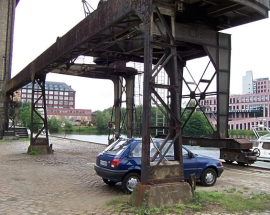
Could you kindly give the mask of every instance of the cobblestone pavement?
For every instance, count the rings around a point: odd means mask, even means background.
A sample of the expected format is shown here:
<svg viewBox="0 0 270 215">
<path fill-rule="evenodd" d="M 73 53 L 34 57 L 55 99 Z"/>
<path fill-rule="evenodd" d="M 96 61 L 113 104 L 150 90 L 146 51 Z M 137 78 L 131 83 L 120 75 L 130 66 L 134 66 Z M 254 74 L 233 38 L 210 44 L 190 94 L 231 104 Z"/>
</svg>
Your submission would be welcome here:
<svg viewBox="0 0 270 215">
<path fill-rule="evenodd" d="M 107 203 L 110 199 L 119 197 L 124 198 L 129 198 L 129 195 L 125 195 L 120 189 L 119 185 L 112 187 L 106 185 L 95 173 L 93 166 L 95 162 L 96 155 L 107 146 L 104 145 L 51 137 L 49 142 L 53 144 L 54 153 L 49 155 L 43 155 L 31 156 L 26 154 L 29 145 L 29 141 L 6 141 L 0 142 L 0 215 L 32 215 L 36 214 L 41 215 L 103 215 L 130 214 L 126 211 L 116 212 L 111 208 L 105 207 Z M 270 210 L 263 213 L 256 212 L 244 214 L 270 214 Z M 227 213 L 210 212 L 207 214 L 225 214 Z M 222 176 L 218 182 L 222 184 Z M 196 213 L 197 215 L 206 213 Z"/>
</svg>

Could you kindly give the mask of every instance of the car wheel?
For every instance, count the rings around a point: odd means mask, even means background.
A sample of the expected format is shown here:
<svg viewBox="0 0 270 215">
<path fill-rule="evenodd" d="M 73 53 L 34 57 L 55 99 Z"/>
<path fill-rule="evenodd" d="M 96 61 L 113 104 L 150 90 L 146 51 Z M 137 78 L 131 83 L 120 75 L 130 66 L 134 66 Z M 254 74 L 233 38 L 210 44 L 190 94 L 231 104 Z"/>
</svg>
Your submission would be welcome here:
<svg viewBox="0 0 270 215">
<path fill-rule="evenodd" d="M 105 183 L 110 186 L 114 186 L 117 182 L 111 181 L 107 179 L 103 178 L 104 183 Z"/>
<path fill-rule="evenodd" d="M 217 177 L 216 171 L 214 169 L 210 168 L 207 169 L 202 173 L 201 178 L 201 182 L 203 186 L 213 186 L 215 184 Z"/>
<path fill-rule="evenodd" d="M 261 156 L 260 155 L 260 150 L 258 148 L 254 148 L 253 151 L 254 155 L 257 157 Z"/>
<path fill-rule="evenodd" d="M 132 193 L 136 185 L 136 184 L 140 182 L 140 175 L 136 173 L 132 173 L 134 172 L 127 174 L 124 178 L 122 182 L 122 186 L 123 190 L 129 194 Z"/>
</svg>

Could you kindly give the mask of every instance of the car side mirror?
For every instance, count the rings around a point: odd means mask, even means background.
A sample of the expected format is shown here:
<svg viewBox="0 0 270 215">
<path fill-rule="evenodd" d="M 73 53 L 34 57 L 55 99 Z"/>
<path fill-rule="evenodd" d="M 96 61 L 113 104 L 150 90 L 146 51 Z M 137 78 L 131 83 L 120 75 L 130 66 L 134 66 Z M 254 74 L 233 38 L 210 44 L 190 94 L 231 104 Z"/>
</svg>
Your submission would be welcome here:
<svg viewBox="0 0 270 215">
<path fill-rule="evenodd" d="M 193 158 L 194 156 L 192 152 L 188 152 L 188 156 L 189 158 Z"/>
</svg>

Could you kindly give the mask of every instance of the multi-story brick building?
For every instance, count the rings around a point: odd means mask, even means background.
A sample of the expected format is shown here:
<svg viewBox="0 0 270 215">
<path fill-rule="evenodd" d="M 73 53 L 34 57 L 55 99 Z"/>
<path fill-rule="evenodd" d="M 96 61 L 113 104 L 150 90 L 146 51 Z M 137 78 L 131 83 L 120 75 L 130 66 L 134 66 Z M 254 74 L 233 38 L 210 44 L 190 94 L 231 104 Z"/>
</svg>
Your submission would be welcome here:
<svg viewBox="0 0 270 215">
<path fill-rule="evenodd" d="M 47 81 L 45 84 L 45 90 L 47 110 L 47 117 L 55 116 L 58 118 L 62 118 L 69 119 L 73 121 L 77 119 L 87 121 L 92 121 L 95 115 L 93 114 L 91 109 L 75 109 L 75 99 L 76 91 L 69 86 L 65 83 L 61 82 L 53 82 Z M 32 85 L 31 83 L 24 86 L 21 90 L 21 101 L 31 102 L 32 96 Z M 41 92 L 37 92 L 33 95 L 36 100 L 40 95 Z M 41 99 L 38 103 L 42 103 Z"/>
<path fill-rule="evenodd" d="M 228 124 L 229 129 L 242 130 L 250 130 L 254 126 L 258 124 L 262 124 L 270 128 L 270 82 L 269 78 L 261 78 L 252 81 L 244 82 L 243 80 L 243 84 L 248 84 L 252 89 L 249 94 L 230 95 L 229 102 L 229 120 Z M 210 122 L 216 125 L 216 97 L 210 97 L 203 100 L 200 104 L 205 110 L 207 116 Z M 247 86 L 242 89 L 248 89 Z"/>
<path fill-rule="evenodd" d="M 75 108 L 75 94 L 76 92 L 69 86 L 65 83 L 59 82 L 51 82 L 47 81 L 45 85 L 45 91 L 47 107 L 48 109 L 53 108 Z M 31 102 L 32 94 L 32 83 L 25 85 L 21 90 L 21 95 L 22 101 L 26 101 Z M 38 98 L 41 94 L 41 92 L 37 92 L 36 94 L 35 92 L 34 98 Z M 42 102 L 41 100 L 38 102 Z"/>
</svg>

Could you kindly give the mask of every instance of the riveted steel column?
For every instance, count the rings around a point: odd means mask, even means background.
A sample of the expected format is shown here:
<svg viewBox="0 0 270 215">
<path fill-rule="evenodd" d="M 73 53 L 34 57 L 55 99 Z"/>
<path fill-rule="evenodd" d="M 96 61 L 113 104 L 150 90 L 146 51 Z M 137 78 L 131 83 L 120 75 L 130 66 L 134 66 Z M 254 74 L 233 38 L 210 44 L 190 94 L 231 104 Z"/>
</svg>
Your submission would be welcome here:
<svg viewBox="0 0 270 215">
<path fill-rule="evenodd" d="M 147 181 L 148 168 L 150 164 L 149 154 L 150 156 L 150 137 L 151 129 L 150 131 L 151 109 L 151 98 L 150 83 L 152 67 L 152 56 L 153 48 L 151 43 L 153 40 L 153 31 L 152 33 L 153 24 L 152 1 L 149 1 L 147 11 L 145 11 L 144 24 L 145 29 L 144 34 L 144 71 L 144 77 L 143 100 L 143 114 L 142 137 L 142 164 L 141 183 L 146 185 Z"/>
<path fill-rule="evenodd" d="M 217 47 L 205 46 L 204 47 L 210 58 L 217 72 L 217 132 L 216 137 L 221 138 L 228 138 L 228 124 L 229 104 L 229 100 L 230 78 L 230 73 L 231 51 L 231 35 L 226 34 L 222 33 L 217 33 L 216 43 Z"/>
<path fill-rule="evenodd" d="M 127 77 L 125 78 L 126 82 L 126 116 L 127 124 L 126 122 L 127 128 L 127 137 L 130 138 L 132 137 L 133 131 L 133 116 L 134 98 L 134 90 L 135 76 L 130 76 L 132 77 Z"/>
<path fill-rule="evenodd" d="M 120 133 L 121 119 L 121 114 L 122 96 L 123 78 L 121 77 L 115 77 L 117 78 L 113 78 L 112 80 L 114 84 L 114 107 L 113 105 L 114 111 L 114 117 L 115 131 L 116 133 Z"/>
<path fill-rule="evenodd" d="M 28 153 L 34 151 L 35 151 L 40 154 L 52 153 L 53 152 L 52 147 L 52 143 L 50 146 L 49 144 L 47 116 L 46 104 L 45 87 L 45 83 L 46 75 L 34 76 L 34 72 L 35 70 L 33 65 L 32 70 L 32 91 L 31 114 L 31 124 L 30 126 L 31 130 L 30 145 L 28 148 Z M 35 96 L 37 96 L 36 100 Z M 42 133 L 42 137 L 40 136 Z M 45 133 L 45 137 L 43 136 Z M 35 131 L 35 136 L 34 134 Z"/>
<path fill-rule="evenodd" d="M 180 98 L 181 94 L 182 81 L 180 78 L 180 76 L 182 69 L 179 72 L 178 65 L 180 66 L 181 64 L 179 59 L 178 58 L 176 46 L 175 41 L 175 17 L 171 15 L 170 20 L 170 26 L 171 34 L 172 38 L 167 38 L 168 43 L 171 45 L 171 48 L 167 48 L 166 51 L 168 55 L 172 55 L 172 57 L 169 61 L 165 66 L 165 69 L 168 74 L 169 78 L 170 85 L 178 86 L 176 88 L 170 89 L 169 89 L 171 97 L 171 102 L 170 107 L 172 114 L 170 118 L 170 133 L 171 139 L 177 137 L 177 138 L 174 143 L 174 159 L 179 161 L 180 180 L 184 179 L 183 175 L 183 171 L 182 144 L 182 136 L 180 120 Z"/>
</svg>

